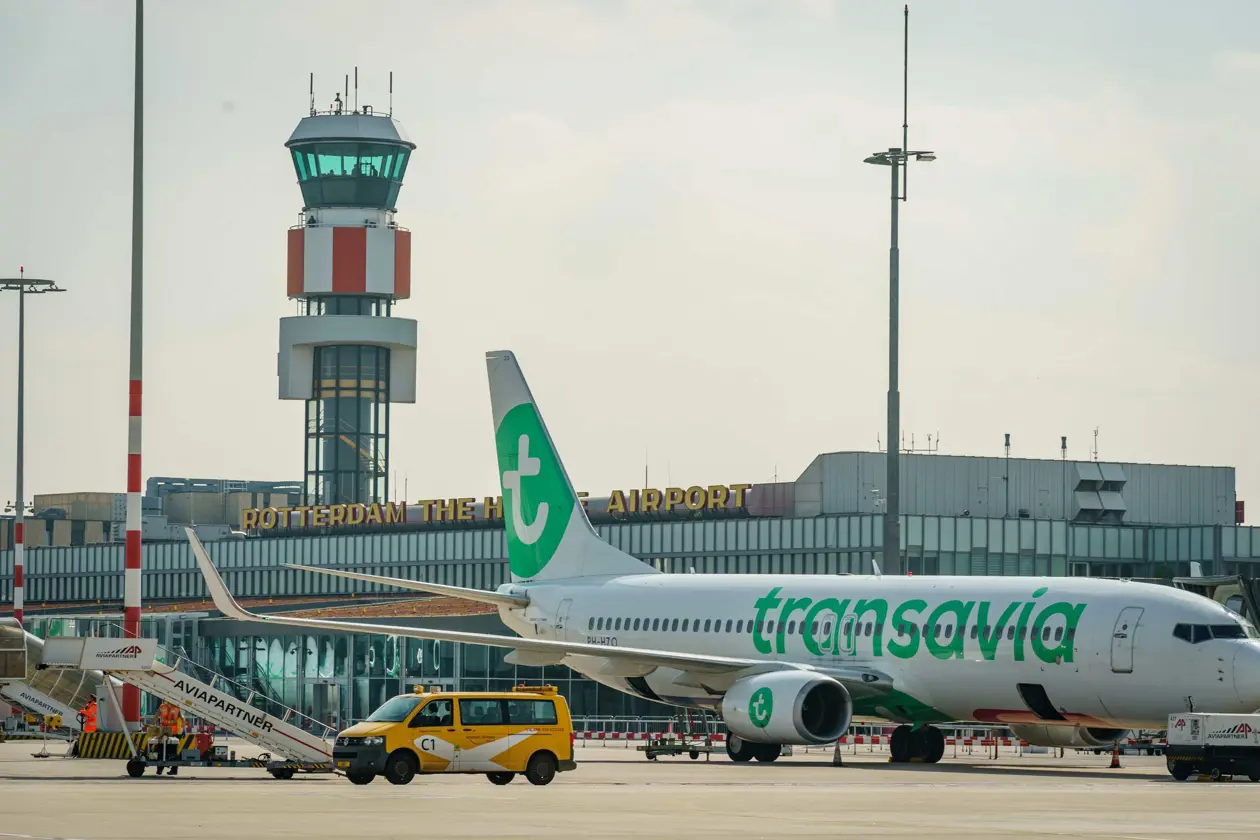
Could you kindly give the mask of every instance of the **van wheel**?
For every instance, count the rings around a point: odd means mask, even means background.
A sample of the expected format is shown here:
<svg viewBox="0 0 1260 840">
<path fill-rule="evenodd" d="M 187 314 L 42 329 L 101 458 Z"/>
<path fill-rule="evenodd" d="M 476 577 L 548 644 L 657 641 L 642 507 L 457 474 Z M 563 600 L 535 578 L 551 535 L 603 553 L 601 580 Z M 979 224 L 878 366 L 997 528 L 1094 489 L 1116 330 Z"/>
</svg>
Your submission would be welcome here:
<svg viewBox="0 0 1260 840">
<path fill-rule="evenodd" d="M 514 779 L 515 773 L 509 772 L 492 772 L 486 774 L 489 781 L 496 785 L 504 785 L 508 784 Z"/>
<path fill-rule="evenodd" d="M 539 752 L 530 757 L 525 774 L 528 781 L 535 785 L 548 785 L 554 778 L 557 771 L 557 765 L 556 760 L 550 752 Z"/>
<path fill-rule="evenodd" d="M 372 782 L 375 778 L 375 774 L 366 772 L 349 772 L 345 775 L 349 781 L 356 785 L 366 785 Z"/>
<path fill-rule="evenodd" d="M 393 785 L 405 785 L 411 782 L 417 771 L 417 761 L 414 755 L 408 751 L 400 749 L 391 754 L 387 760 L 384 776 Z"/>
</svg>

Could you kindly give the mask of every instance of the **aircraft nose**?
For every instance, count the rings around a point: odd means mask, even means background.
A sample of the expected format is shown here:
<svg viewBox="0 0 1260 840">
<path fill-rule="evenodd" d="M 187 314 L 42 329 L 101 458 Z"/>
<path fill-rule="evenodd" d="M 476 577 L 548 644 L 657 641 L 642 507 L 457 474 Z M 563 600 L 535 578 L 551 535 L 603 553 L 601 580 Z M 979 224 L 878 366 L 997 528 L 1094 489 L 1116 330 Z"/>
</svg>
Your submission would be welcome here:
<svg viewBox="0 0 1260 840">
<path fill-rule="evenodd" d="M 1260 644 L 1250 642 L 1240 647 L 1235 656 L 1233 666 L 1235 691 L 1245 707 L 1250 711 L 1260 710 Z"/>
</svg>

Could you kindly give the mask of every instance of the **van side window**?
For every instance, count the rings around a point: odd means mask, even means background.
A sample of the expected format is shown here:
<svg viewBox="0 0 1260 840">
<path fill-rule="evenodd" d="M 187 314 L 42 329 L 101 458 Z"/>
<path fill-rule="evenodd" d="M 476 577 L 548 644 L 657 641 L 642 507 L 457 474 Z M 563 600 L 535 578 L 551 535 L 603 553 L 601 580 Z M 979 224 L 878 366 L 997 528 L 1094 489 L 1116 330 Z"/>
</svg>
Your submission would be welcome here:
<svg viewBox="0 0 1260 840">
<path fill-rule="evenodd" d="M 504 701 L 496 699 L 459 699 L 459 706 L 461 726 L 500 725 L 505 723 L 503 712 Z"/>
<path fill-rule="evenodd" d="M 508 723 L 513 724 L 542 725 L 557 725 L 558 721 L 554 701 L 548 700 L 508 700 L 507 704 L 508 708 Z"/>
<path fill-rule="evenodd" d="M 409 724 L 409 728 L 453 726 L 452 705 L 450 699 L 434 699 L 426 703 Z"/>
</svg>

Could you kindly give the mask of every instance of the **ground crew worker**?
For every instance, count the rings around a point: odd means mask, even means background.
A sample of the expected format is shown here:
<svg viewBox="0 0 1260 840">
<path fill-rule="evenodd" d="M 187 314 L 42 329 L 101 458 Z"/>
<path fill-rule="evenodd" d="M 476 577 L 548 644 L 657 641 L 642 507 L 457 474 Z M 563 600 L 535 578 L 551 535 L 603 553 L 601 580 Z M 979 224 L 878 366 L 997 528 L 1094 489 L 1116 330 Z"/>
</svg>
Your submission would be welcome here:
<svg viewBox="0 0 1260 840">
<path fill-rule="evenodd" d="M 95 698 L 91 698 L 85 706 L 82 711 L 84 715 L 83 728 L 83 733 L 95 733 L 97 730 L 97 724 L 98 710 Z"/>
<path fill-rule="evenodd" d="M 159 708 L 159 720 L 163 741 L 162 760 L 172 760 L 178 757 L 178 747 L 183 728 L 183 722 L 179 707 L 175 704 L 164 701 Z M 177 775 L 178 767 L 170 767 L 169 776 Z M 156 772 L 160 776 L 164 768 L 158 767 Z"/>
</svg>

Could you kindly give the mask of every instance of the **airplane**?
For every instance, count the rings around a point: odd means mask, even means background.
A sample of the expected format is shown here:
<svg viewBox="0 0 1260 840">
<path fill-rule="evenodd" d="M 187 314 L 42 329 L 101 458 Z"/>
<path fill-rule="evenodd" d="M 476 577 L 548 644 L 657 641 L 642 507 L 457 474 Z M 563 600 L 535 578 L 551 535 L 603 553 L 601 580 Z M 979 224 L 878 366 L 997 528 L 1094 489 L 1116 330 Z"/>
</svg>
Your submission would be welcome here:
<svg viewBox="0 0 1260 840">
<path fill-rule="evenodd" d="M 1004 725 L 1029 744 L 1054 747 L 1110 747 L 1135 729 L 1164 729 L 1169 714 L 1193 710 L 1246 714 L 1260 709 L 1260 633 L 1241 615 L 1200 594 L 1150 583 L 1080 577 L 903 576 L 875 575 L 665 574 L 603 541 L 588 520 L 514 354 L 496 350 L 486 356 L 511 579 L 492 591 L 290 564 L 307 571 L 493 604 L 512 636 L 249 613 L 235 602 L 192 529 L 186 532 L 217 609 L 230 618 L 302 628 L 376 633 L 511 648 L 506 661 L 527 666 L 563 665 L 622 692 L 662 703 L 720 712 L 728 730 L 727 752 L 732 761 L 775 761 L 785 745 L 829 744 L 843 736 L 857 716 L 897 723 L 889 744 L 892 761 L 934 763 L 944 755 L 945 737 L 936 724 L 975 722 Z"/>
</svg>

